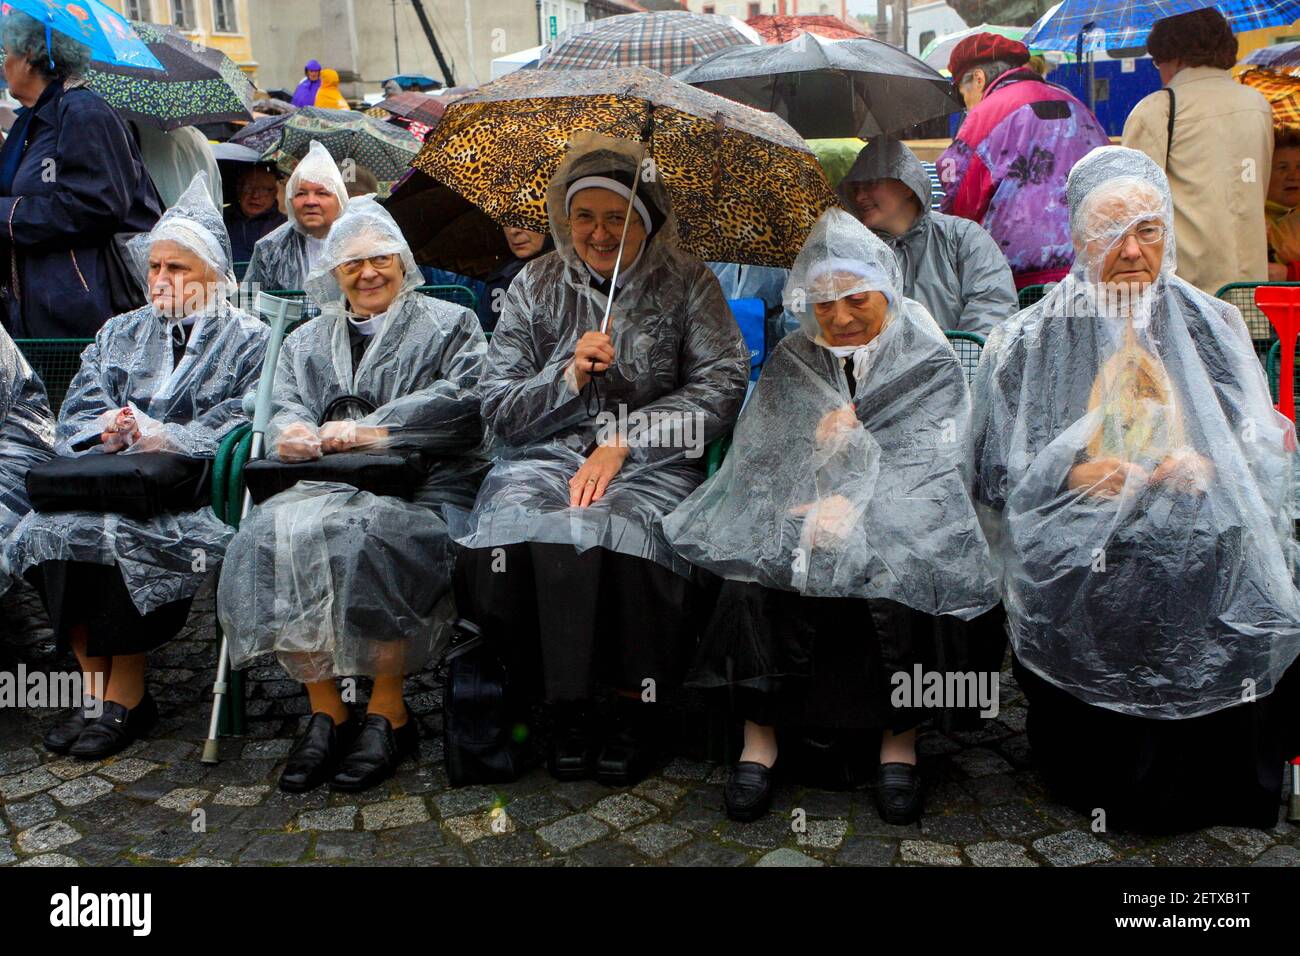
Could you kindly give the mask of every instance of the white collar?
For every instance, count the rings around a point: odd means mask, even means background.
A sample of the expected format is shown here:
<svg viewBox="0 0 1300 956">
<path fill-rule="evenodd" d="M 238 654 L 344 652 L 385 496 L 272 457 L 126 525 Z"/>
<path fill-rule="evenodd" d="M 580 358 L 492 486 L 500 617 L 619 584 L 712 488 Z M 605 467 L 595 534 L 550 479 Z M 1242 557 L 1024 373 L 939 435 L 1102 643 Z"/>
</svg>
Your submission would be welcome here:
<svg viewBox="0 0 1300 956">
<path fill-rule="evenodd" d="M 347 319 L 351 326 L 360 334 L 368 337 L 376 335 L 383 327 L 388 317 L 388 311 L 364 319 L 348 312 Z"/>
<path fill-rule="evenodd" d="M 882 334 L 878 333 L 870 342 L 860 346 L 832 346 L 827 343 L 823 336 L 819 333 L 815 339 L 815 343 L 825 348 L 838 358 L 843 359 L 853 357 L 853 377 L 860 387 L 871 367 L 878 352 Z"/>
<path fill-rule="evenodd" d="M 649 236 L 643 242 L 636 258 L 626 267 L 620 269 L 618 275 L 617 288 L 622 288 L 626 283 L 626 281 L 642 258 L 644 254 L 649 240 Z M 584 260 L 583 263 L 586 267 L 591 275 L 599 282 L 608 282 L 607 278 L 602 276 L 588 264 Z"/>
</svg>

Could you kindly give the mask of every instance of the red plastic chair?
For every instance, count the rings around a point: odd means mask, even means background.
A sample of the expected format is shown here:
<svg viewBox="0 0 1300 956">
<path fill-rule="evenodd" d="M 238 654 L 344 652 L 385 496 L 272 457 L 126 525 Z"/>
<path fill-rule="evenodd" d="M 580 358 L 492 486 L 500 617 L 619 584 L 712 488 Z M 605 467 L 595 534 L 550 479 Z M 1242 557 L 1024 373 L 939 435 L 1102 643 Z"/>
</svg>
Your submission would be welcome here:
<svg viewBox="0 0 1300 956">
<path fill-rule="evenodd" d="M 1300 287 L 1260 285 L 1255 291 L 1255 303 L 1265 314 L 1276 331 L 1280 342 L 1281 364 L 1279 379 L 1279 410 L 1294 422 L 1295 418 L 1294 370 L 1297 339 L 1300 335 Z M 1292 792 L 1290 797 L 1288 817 L 1291 822 L 1300 822 L 1300 755 L 1292 759 Z"/>
</svg>

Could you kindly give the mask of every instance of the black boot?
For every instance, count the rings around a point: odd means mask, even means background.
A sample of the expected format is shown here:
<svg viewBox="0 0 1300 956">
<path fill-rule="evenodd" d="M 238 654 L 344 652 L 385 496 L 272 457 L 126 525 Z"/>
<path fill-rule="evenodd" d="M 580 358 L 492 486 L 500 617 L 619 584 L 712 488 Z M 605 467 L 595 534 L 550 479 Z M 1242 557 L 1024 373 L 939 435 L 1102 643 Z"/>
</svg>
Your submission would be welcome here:
<svg viewBox="0 0 1300 956">
<path fill-rule="evenodd" d="M 419 728 L 415 717 L 408 712 L 407 721 L 395 730 L 387 718 L 378 714 L 367 714 L 355 741 L 329 782 L 332 791 L 358 792 L 371 788 L 394 774 L 397 768 L 406 757 L 414 755 L 418 750 Z"/>
<path fill-rule="evenodd" d="M 657 704 L 646 704 L 637 699 L 618 697 L 615 704 L 609 731 L 606 735 L 596 760 L 595 775 L 598 781 L 608 786 L 633 786 L 645 777 L 654 766 L 657 750 Z"/>
<path fill-rule="evenodd" d="M 585 702 L 563 702 L 555 704 L 553 733 L 548 763 L 549 772 L 556 780 L 571 781 L 586 779 L 591 776 L 596 749 L 591 725 L 592 721 L 590 704 Z"/>
<path fill-rule="evenodd" d="M 338 726 L 329 714 L 318 712 L 313 714 L 304 732 L 297 740 L 279 780 L 279 786 L 282 791 L 296 793 L 310 791 L 326 781 L 335 770 L 339 757 L 351 744 L 358 729 L 358 722 L 351 718 Z"/>
</svg>

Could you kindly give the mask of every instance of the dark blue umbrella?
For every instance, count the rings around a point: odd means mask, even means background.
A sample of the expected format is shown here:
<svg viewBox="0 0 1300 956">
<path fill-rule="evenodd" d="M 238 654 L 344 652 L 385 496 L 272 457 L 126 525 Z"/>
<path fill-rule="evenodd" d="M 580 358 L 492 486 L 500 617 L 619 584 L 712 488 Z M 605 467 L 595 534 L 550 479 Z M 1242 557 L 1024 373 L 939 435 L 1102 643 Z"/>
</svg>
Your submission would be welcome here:
<svg viewBox="0 0 1300 956">
<path fill-rule="evenodd" d="M 444 84 L 425 75 L 411 74 L 404 74 L 388 78 L 383 83 L 394 82 L 405 90 L 414 90 L 418 91 L 441 88 Z"/>
<path fill-rule="evenodd" d="M 1288 25 L 1300 18 L 1300 0 L 1117 0 L 1066 0 L 1045 14 L 1022 39 L 1031 48 L 1066 52 L 1129 49 L 1143 47 L 1156 20 L 1211 7 L 1217 8 L 1228 21 L 1233 31 L 1238 33 L 1270 26 Z"/>
</svg>

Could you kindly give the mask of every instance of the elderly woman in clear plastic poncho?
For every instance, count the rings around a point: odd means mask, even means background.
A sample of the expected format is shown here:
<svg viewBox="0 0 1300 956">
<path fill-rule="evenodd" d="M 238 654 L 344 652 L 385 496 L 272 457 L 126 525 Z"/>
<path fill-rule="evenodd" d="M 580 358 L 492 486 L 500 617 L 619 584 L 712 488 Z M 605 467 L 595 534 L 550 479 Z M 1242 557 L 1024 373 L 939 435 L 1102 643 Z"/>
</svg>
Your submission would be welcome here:
<svg viewBox="0 0 1300 956">
<path fill-rule="evenodd" d="M 1295 751 L 1300 604 L 1293 582 L 1290 485 L 1293 426 L 1276 412 L 1238 310 L 1178 279 L 1170 191 L 1163 172 L 1142 153 L 1114 146 L 1091 151 L 1071 172 L 1067 190 L 1076 260 L 1072 273 L 1040 303 L 1008 320 L 990 339 L 977 377 L 972 445 L 976 498 L 987 510 L 990 543 L 1002 564 L 1003 589 L 1017 677 L 1029 701 L 1028 731 L 1035 761 L 1059 798 L 1083 809 L 1104 808 L 1110 825 L 1158 829 L 1234 824 L 1270 827 L 1276 823 L 1283 760 Z"/>
<path fill-rule="evenodd" d="M 54 423 L 44 385 L 7 333 L 0 328 L 0 543 L 8 537 L 31 508 L 25 482 L 26 474 L 32 466 L 52 457 L 54 446 Z M 0 550 L 0 595 L 13 583 L 6 564 L 4 552 Z"/>
<path fill-rule="evenodd" d="M 213 458 L 223 436 L 246 421 L 241 400 L 258 378 L 268 333 L 264 323 L 234 307 L 228 299 L 235 289 L 229 243 L 220 212 L 213 204 L 202 172 L 152 230 L 131 244 L 152 304 L 109 320 L 84 352 L 59 413 L 55 451 L 60 456 L 170 452 L 194 458 Z M 174 637 L 186 622 L 193 594 L 218 566 L 232 532 L 207 506 L 192 512 L 160 514 L 145 521 L 109 512 L 30 513 L 13 533 L 8 555 L 13 573 L 24 573 L 42 592 L 60 646 L 72 647 L 86 676 L 103 674 L 102 714 L 93 719 L 80 709 L 53 727 L 44 738 L 48 750 L 99 759 L 121 750 L 154 722 L 158 712 L 144 682 L 146 653 Z"/>
<path fill-rule="evenodd" d="M 476 456 L 483 437 L 477 388 L 486 343 L 473 312 L 418 294 L 420 272 L 392 216 L 370 197 L 361 197 L 334 226 L 306 290 L 324 313 L 289 335 L 279 356 L 267 442 L 275 458 L 292 463 L 348 452 L 417 456 L 426 475 L 412 502 L 333 481 L 303 481 L 263 502 L 245 519 L 230 550 L 218 593 L 218 615 L 229 640 L 234 666 L 273 651 L 292 677 L 306 684 L 313 713 L 279 780 L 282 790 L 306 791 L 328 780 L 333 789 L 359 791 L 382 781 L 416 748 L 420 732 L 403 699 L 403 678 L 436 658 L 445 644 L 454 560 L 445 509 L 469 509 L 487 463 Z M 334 679 L 358 675 L 375 677 L 365 717 L 351 718 Z"/>
<path fill-rule="evenodd" d="M 256 242 L 243 282 L 247 286 L 258 285 L 264 291 L 303 290 L 309 274 L 314 272 L 331 227 L 348 208 L 349 194 L 342 174 L 328 150 L 320 142 L 312 141 L 307 154 L 290 175 L 285 194 L 285 204 L 288 221 Z"/>
<path fill-rule="evenodd" d="M 539 649 L 545 699 L 558 706 L 549 768 L 561 780 L 592 775 L 612 785 L 632 781 L 648 770 L 654 750 L 657 711 L 645 703 L 664 700 L 679 680 L 695 635 L 697 595 L 691 567 L 664 542 L 659 521 L 703 480 L 703 445 L 729 427 L 744 397 L 749 355 L 714 276 L 702 262 L 679 250 L 676 221 L 659 180 L 641 181 L 628 215 L 630 189 L 641 159 L 639 146 L 603 138 L 572 144 L 546 195 L 556 251 L 531 261 L 513 281 L 490 346 L 483 384 L 483 416 L 497 440 L 497 461 L 482 487 L 465 537 L 461 577 L 472 599 L 474 618 L 519 674 L 534 670 Z M 599 682 L 619 691 L 599 742 L 592 702 Z M 598 330 L 610 294 L 614 296 L 608 335 Z M 621 237 L 625 239 L 616 290 L 611 287 Z"/>
<path fill-rule="evenodd" d="M 987 549 L 962 472 L 962 437 L 969 423 L 970 401 L 959 361 L 925 307 L 899 293 L 902 276 L 892 252 L 853 216 L 833 208 L 816 225 L 792 269 L 783 298 L 804 329 L 785 338 L 767 364 L 738 424 L 724 465 L 664 521 L 665 532 L 680 555 L 726 579 L 688 682 L 703 688 L 733 687 L 735 706 L 746 719 L 744 752 L 723 793 L 732 817 L 750 821 L 764 813 L 770 800 L 777 726 L 882 730 L 877 799 L 884 819 L 906 823 L 920 814 L 920 786 L 916 772 L 915 729 L 927 714 L 908 696 L 901 706 L 891 701 L 893 674 L 936 665 L 931 614 L 972 618 L 997 602 Z"/>
</svg>

